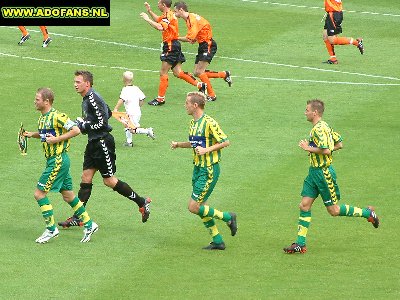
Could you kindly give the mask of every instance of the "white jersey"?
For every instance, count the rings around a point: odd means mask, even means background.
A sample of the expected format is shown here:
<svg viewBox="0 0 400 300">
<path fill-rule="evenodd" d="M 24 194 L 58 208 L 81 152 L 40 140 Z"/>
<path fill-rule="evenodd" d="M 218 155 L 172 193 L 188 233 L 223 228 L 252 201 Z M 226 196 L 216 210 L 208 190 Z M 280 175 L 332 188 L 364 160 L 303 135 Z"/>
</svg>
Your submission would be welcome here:
<svg viewBox="0 0 400 300">
<path fill-rule="evenodd" d="M 122 99 L 125 107 L 126 113 L 130 116 L 135 116 L 140 118 L 141 114 L 141 110 L 140 108 L 139 101 L 145 99 L 145 95 L 144 94 L 140 89 L 139 87 L 135 86 L 131 85 L 133 86 L 124 86 L 120 94 L 120 99 Z"/>
</svg>

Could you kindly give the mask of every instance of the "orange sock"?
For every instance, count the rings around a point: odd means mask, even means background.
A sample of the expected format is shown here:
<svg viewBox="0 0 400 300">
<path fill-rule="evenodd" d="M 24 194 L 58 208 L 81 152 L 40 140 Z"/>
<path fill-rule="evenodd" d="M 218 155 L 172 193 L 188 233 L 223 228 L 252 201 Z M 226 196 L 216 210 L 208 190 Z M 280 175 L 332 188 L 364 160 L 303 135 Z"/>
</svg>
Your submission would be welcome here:
<svg viewBox="0 0 400 300">
<path fill-rule="evenodd" d="M 334 45 L 347 45 L 352 44 L 353 40 L 352 38 L 342 37 L 334 37 L 333 42 Z"/>
<path fill-rule="evenodd" d="M 39 26 L 40 29 L 43 35 L 43 40 L 46 40 L 48 37 L 48 32 L 46 26 Z"/>
<path fill-rule="evenodd" d="M 324 41 L 328 52 L 331 57 L 335 56 L 334 47 L 329 41 L 330 40 L 326 40 Z"/>
<path fill-rule="evenodd" d="M 165 97 L 166 92 L 168 87 L 168 75 L 161 75 L 160 77 L 160 81 L 159 88 L 158 97 L 161 98 Z"/>
<path fill-rule="evenodd" d="M 226 72 L 224 71 L 217 72 L 215 71 L 206 70 L 205 73 L 206 73 L 208 78 L 225 78 L 226 76 Z"/>
<path fill-rule="evenodd" d="M 203 82 L 207 84 L 207 92 L 208 96 L 213 97 L 215 97 L 215 93 L 213 89 L 210 81 L 207 75 L 207 73 L 203 73 L 198 76 L 201 80 Z"/>
<path fill-rule="evenodd" d="M 195 77 L 191 74 L 187 72 L 181 71 L 180 72 L 178 75 L 178 78 L 185 80 L 187 82 L 192 85 L 197 86 L 198 84 L 198 82 Z"/>
<path fill-rule="evenodd" d="M 26 26 L 18 26 L 18 27 L 24 37 L 25 36 L 29 33 L 28 32 L 25 27 Z"/>
</svg>

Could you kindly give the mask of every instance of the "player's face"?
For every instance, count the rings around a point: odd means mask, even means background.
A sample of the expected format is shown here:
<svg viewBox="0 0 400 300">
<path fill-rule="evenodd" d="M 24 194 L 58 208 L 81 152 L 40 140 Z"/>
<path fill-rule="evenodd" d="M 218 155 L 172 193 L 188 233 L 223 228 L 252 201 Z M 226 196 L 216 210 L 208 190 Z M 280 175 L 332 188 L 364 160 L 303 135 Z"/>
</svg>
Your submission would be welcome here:
<svg viewBox="0 0 400 300">
<path fill-rule="evenodd" d="M 89 82 L 84 81 L 83 76 L 81 75 L 77 76 L 75 76 L 74 83 L 75 90 L 83 96 L 84 95 L 85 95 L 90 86 Z"/>
<path fill-rule="evenodd" d="M 35 99 L 34 103 L 36 110 L 40 111 L 44 110 L 46 106 L 48 101 L 43 100 L 42 95 L 40 93 L 36 93 Z"/>
<path fill-rule="evenodd" d="M 159 0 L 158 3 L 158 7 L 160 11 L 163 11 L 163 7 L 164 5 L 161 0 Z"/>
<path fill-rule="evenodd" d="M 307 121 L 308 121 L 312 122 L 314 119 L 316 114 L 315 111 L 312 111 L 311 104 L 308 104 L 306 107 L 305 112 L 306 113 L 304 113 L 307 119 Z"/>
<path fill-rule="evenodd" d="M 174 9 L 174 13 L 177 18 L 181 18 L 182 16 L 182 11 L 184 10 L 180 9 L 179 10 L 175 8 Z"/>
<path fill-rule="evenodd" d="M 195 111 L 195 107 L 194 104 L 188 99 L 190 98 L 186 98 L 185 107 L 187 111 L 188 115 L 193 115 L 194 109 Z"/>
</svg>

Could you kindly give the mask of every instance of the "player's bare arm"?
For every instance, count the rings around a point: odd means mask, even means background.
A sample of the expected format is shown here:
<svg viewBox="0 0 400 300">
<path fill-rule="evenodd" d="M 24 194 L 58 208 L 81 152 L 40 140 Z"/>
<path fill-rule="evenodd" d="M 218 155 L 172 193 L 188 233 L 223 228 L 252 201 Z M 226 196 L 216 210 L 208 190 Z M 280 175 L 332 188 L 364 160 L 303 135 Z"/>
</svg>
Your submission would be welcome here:
<svg viewBox="0 0 400 300">
<path fill-rule="evenodd" d="M 25 136 L 29 138 L 40 138 L 39 132 L 30 132 L 26 131 L 22 134 Z"/>
<path fill-rule="evenodd" d="M 120 106 L 123 104 L 123 100 L 121 99 L 120 98 L 117 102 L 116 106 L 115 106 L 113 111 L 117 112 Z"/>
<path fill-rule="evenodd" d="M 73 126 L 69 131 L 59 136 L 53 136 L 52 134 L 48 133 L 46 136 L 46 143 L 51 144 L 53 144 L 61 142 L 72 138 L 80 134 L 80 131 L 78 127 L 77 126 Z"/>
<path fill-rule="evenodd" d="M 300 140 L 299 145 L 299 147 L 308 152 L 313 153 L 327 155 L 328 155 L 332 152 L 327 148 L 323 148 L 313 147 L 309 146 L 309 142 L 306 140 Z"/>
<path fill-rule="evenodd" d="M 228 140 L 221 143 L 217 143 L 209 147 L 204 148 L 200 146 L 197 146 L 195 150 L 198 155 L 203 155 L 210 152 L 215 151 L 217 151 L 230 145 L 230 143 Z"/>
<path fill-rule="evenodd" d="M 191 148 L 191 146 L 190 142 L 180 142 L 172 141 L 170 145 L 172 150 L 176 149 L 177 148 Z"/>
<path fill-rule="evenodd" d="M 151 8 L 150 4 L 147 2 L 144 3 L 147 13 L 148 12 L 154 21 L 158 19 L 160 17 L 152 11 Z"/>
<path fill-rule="evenodd" d="M 154 28 L 157 30 L 161 31 L 165 30 L 164 29 L 161 24 L 158 23 L 150 19 L 150 17 L 145 13 L 143 12 L 139 15 Z"/>
<path fill-rule="evenodd" d="M 343 148 L 343 143 L 341 142 L 336 143 L 334 145 L 334 149 L 332 150 L 336 151 L 339 150 Z"/>
</svg>

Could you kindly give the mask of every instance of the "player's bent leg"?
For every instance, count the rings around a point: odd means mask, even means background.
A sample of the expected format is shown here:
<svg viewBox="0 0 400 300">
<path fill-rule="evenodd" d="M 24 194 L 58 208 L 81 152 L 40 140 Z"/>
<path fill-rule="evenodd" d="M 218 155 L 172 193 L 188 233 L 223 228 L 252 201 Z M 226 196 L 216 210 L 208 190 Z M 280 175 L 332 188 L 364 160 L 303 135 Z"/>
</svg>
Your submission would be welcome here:
<svg viewBox="0 0 400 300">
<path fill-rule="evenodd" d="M 328 213 L 332 216 L 339 216 L 340 212 L 340 207 L 338 205 L 334 204 L 335 205 L 327 206 L 326 208 Z"/>
</svg>

